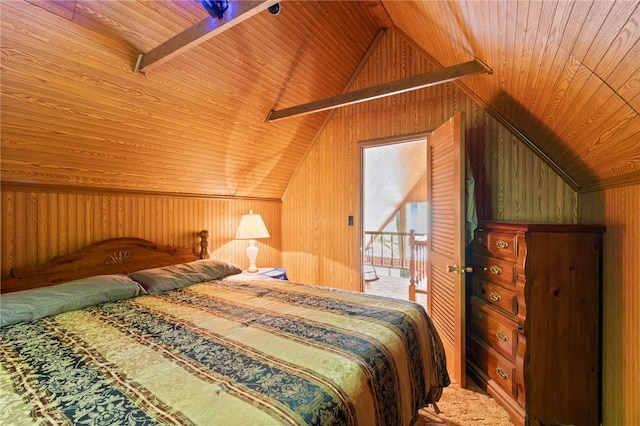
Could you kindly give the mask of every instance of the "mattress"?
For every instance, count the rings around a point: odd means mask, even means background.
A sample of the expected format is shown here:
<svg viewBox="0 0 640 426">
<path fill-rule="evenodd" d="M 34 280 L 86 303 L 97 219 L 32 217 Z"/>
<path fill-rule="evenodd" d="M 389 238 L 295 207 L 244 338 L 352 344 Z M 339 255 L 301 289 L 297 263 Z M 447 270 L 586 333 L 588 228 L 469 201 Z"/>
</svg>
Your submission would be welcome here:
<svg viewBox="0 0 640 426">
<path fill-rule="evenodd" d="M 6 326 L 0 329 L 0 424 L 15 424 L 244 425 L 411 425 L 417 410 L 438 399 L 443 387 L 449 384 L 444 353 L 439 337 L 423 307 L 416 303 L 260 277 L 245 281 L 237 278 L 207 281 L 153 295 L 143 294 Z"/>
</svg>

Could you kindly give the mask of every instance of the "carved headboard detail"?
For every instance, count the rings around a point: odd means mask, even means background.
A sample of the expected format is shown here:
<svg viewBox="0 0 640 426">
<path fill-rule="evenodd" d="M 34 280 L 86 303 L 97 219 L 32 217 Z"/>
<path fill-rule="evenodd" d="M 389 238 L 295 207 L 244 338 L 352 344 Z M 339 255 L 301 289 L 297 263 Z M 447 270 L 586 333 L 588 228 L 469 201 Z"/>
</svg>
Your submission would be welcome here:
<svg viewBox="0 0 640 426">
<path fill-rule="evenodd" d="M 135 271 L 191 261 L 208 257 L 208 231 L 204 230 L 198 233 L 200 240 L 200 252 L 196 253 L 193 248 L 176 248 L 172 246 L 162 246 L 146 240 L 137 238 L 113 238 L 94 243 L 74 253 L 57 257 L 46 263 L 41 265 L 23 267 L 14 269 L 10 278 L 1 280 L 0 288 L 3 293 L 58 284 L 95 275 L 118 274 L 127 274 Z"/>
</svg>

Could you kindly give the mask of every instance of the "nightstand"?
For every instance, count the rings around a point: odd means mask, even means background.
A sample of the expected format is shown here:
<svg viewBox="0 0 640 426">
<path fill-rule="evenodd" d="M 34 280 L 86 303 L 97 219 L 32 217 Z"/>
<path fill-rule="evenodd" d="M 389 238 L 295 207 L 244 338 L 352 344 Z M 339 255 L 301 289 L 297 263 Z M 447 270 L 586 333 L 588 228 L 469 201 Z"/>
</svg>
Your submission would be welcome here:
<svg viewBox="0 0 640 426">
<path fill-rule="evenodd" d="M 286 270 L 283 268 L 259 268 L 259 270 L 256 274 L 259 276 L 262 276 L 277 279 L 284 280 L 288 280 L 288 278 L 286 274 Z"/>
<path fill-rule="evenodd" d="M 251 272 L 243 271 L 242 273 L 234 275 L 227 277 L 227 279 L 248 280 L 258 278 L 270 278 L 282 280 L 288 280 L 285 268 L 280 268 L 267 267 L 265 268 L 259 268 L 258 272 Z"/>
</svg>

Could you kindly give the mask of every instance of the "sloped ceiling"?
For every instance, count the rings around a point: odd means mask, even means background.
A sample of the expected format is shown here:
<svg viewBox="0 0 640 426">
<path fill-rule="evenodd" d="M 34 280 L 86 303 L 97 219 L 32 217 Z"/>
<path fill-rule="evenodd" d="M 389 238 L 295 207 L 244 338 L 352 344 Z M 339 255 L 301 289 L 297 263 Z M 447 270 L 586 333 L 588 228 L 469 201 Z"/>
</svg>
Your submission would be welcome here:
<svg viewBox="0 0 640 426">
<path fill-rule="evenodd" d="M 375 1 L 283 1 L 279 16 L 264 11 L 143 74 L 132 72 L 139 54 L 150 50 L 208 16 L 197 0 L 123 1 L 73 0 L 22 0 L 2 3 L 2 147 L 1 170 L 4 182 L 27 182 L 129 190 L 172 192 L 281 199 L 298 165 L 331 113 L 327 111 L 266 123 L 268 112 L 344 93 L 382 27 L 393 27 L 407 36 L 436 63 L 444 67 L 478 58 L 493 69 L 493 74 L 465 78 L 457 83 L 528 141 L 579 190 L 640 182 L 640 3 L 599 1 Z"/>
<path fill-rule="evenodd" d="M 270 109 L 294 105 L 342 92 L 379 30 L 370 14 L 358 2 L 288 2 L 277 17 L 265 11 L 145 73 L 133 73 L 139 53 L 147 52 L 209 15 L 195 0 L 123 1 L 76 0 L 68 1 L 31 0 L 2 2 L 2 180 L 13 182 L 26 182 L 128 190 L 280 199 L 303 156 L 327 119 L 329 111 L 274 123 L 264 122 Z"/>
<path fill-rule="evenodd" d="M 384 0 L 383 4 L 394 24 L 442 66 L 448 66 L 476 57 L 493 68 L 493 74 L 469 77 L 459 83 L 520 133 L 538 150 L 560 169 L 578 189 L 640 181 L 640 1 L 584 1 L 439 1 L 397 2 Z"/>
<path fill-rule="evenodd" d="M 401 143 L 370 147 L 364 150 L 363 166 L 363 183 L 364 189 L 363 228 L 367 231 L 380 231 L 391 218 L 401 204 L 409 194 L 424 177 L 427 165 L 426 156 L 426 139 L 411 141 Z"/>
</svg>

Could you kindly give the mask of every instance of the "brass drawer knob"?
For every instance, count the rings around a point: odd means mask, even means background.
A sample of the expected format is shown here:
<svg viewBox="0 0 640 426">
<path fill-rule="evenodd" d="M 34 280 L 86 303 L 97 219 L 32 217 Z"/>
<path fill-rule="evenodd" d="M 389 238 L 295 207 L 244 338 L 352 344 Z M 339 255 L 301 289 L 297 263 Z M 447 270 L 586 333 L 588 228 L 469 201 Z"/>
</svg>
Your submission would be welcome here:
<svg viewBox="0 0 640 426">
<path fill-rule="evenodd" d="M 496 302 L 500 302 L 502 298 L 500 294 L 494 291 L 495 292 L 491 292 L 489 296 L 492 301 Z"/>
<path fill-rule="evenodd" d="M 497 240 L 495 244 L 497 249 L 505 249 L 509 247 L 509 243 L 503 240 Z"/>
<path fill-rule="evenodd" d="M 504 369 L 500 367 L 496 367 L 496 374 L 501 378 L 504 380 L 508 380 L 509 379 L 509 375 L 507 373 Z"/>
<path fill-rule="evenodd" d="M 499 329 L 496 333 L 497 338 L 502 341 L 504 342 L 508 342 L 509 341 L 509 337 L 504 331 L 500 330 Z"/>
<path fill-rule="evenodd" d="M 489 269 L 490 273 L 494 274 L 496 275 L 501 274 L 502 270 L 499 266 L 495 265 L 491 265 Z"/>
</svg>

